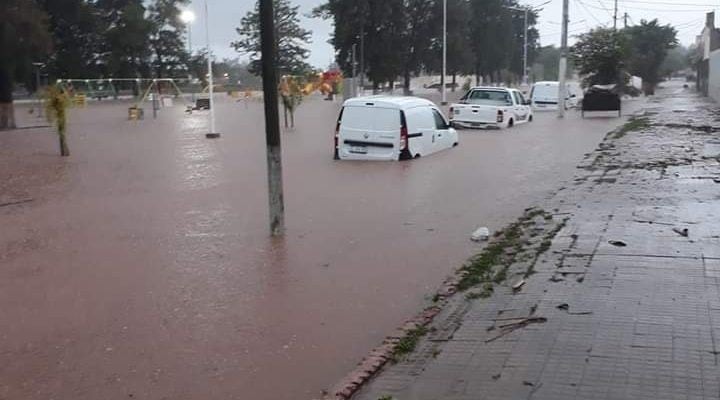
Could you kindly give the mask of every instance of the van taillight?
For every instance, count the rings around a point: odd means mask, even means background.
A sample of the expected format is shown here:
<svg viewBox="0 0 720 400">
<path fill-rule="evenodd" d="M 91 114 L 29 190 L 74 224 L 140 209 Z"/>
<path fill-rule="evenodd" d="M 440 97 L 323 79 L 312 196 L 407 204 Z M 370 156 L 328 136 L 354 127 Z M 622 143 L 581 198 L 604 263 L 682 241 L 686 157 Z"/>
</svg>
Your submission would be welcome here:
<svg viewBox="0 0 720 400">
<path fill-rule="evenodd" d="M 496 118 L 497 123 L 502 123 L 504 118 L 504 115 L 502 110 L 498 110 L 497 115 L 497 120 Z"/>
</svg>

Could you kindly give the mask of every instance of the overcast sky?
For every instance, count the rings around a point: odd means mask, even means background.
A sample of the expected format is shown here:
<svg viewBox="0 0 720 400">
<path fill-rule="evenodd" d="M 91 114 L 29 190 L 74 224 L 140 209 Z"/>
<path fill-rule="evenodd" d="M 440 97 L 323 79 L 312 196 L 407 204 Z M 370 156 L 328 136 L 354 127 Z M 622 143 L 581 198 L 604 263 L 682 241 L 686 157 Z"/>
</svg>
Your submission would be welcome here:
<svg viewBox="0 0 720 400">
<path fill-rule="evenodd" d="M 629 24 L 638 23 L 642 19 L 658 18 L 664 24 L 669 23 L 677 28 L 679 41 L 685 45 L 692 43 L 704 24 L 705 13 L 713 10 L 720 5 L 717 0 L 618 0 L 620 17 L 627 12 Z M 207 0 L 209 9 L 210 29 L 210 38 L 213 51 L 220 58 L 240 56 L 228 44 L 237 37 L 235 30 L 240 20 L 254 5 L 254 0 Z M 570 35 L 581 33 L 599 25 L 612 26 L 612 19 L 614 0 L 570 0 Z M 309 63 L 317 67 L 325 67 L 333 60 L 333 49 L 327 42 L 332 31 L 332 22 L 302 17 L 302 25 L 313 32 Z M 539 26 L 542 45 L 559 44 L 561 26 L 562 0 L 552 0 L 541 8 Z M 197 49 L 205 45 L 205 19 L 203 13 L 203 0 L 193 0 L 191 8 L 197 15 L 197 19 L 193 25 L 192 37 L 193 47 Z M 293 0 L 294 4 L 299 5 L 301 14 L 307 14 L 316 6 L 323 3 L 323 0 Z M 548 0 L 521 0 L 522 5 L 539 6 Z M 622 26 L 623 20 L 619 18 L 618 26 Z"/>
</svg>

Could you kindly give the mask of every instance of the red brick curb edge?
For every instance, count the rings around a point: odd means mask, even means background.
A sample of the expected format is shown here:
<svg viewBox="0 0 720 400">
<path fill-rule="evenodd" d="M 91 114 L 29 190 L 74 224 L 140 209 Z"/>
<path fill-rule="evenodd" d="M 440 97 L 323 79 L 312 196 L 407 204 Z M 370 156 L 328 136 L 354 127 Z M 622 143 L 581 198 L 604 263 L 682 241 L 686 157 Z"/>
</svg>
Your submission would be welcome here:
<svg viewBox="0 0 720 400">
<path fill-rule="evenodd" d="M 429 325 L 447 302 L 447 299 L 457 292 L 458 285 L 465 273 L 458 270 L 455 275 L 446 279 L 434 296 L 434 304 L 428 307 L 406 322 L 392 334 L 386 337 L 381 345 L 372 350 L 358 365 L 355 369 L 341 380 L 328 394 L 323 397 L 324 400 L 347 400 L 383 368 L 385 364 L 393 358 L 393 353 L 398 343 L 411 332 L 420 327 L 425 327 Z"/>
</svg>

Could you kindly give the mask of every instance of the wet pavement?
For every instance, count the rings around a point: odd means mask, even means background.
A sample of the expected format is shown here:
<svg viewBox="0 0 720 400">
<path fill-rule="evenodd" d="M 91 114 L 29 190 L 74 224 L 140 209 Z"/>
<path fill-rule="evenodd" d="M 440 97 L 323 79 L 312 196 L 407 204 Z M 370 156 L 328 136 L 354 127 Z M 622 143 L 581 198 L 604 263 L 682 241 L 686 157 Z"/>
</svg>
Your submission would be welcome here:
<svg viewBox="0 0 720 400">
<path fill-rule="evenodd" d="M 600 118 L 582 120 L 574 113 L 559 121 L 552 113 L 536 115 L 535 122 L 506 131 L 460 131 L 461 146 L 426 158 L 400 163 L 333 162 L 332 135 L 339 105 L 311 97 L 299 107 L 295 129 L 283 132 L 287 234 L 284 239 L 268 239 L 265 157 L 261 102 L 218 101 L 219 140 L 205 140 L 205 114 L 185 115 L 180 107 L 163 110 L 155 121 L 146 108 L 146 121 L 127 122 L 127 104 L 102 103 L 71 111 L 69 141 L 72 157 L 58 158 L 56 139 L 46 127 L 0 133 L 0 204 L 23 201 L 0 210 L 0 398 L 45 399 L 293 399 L 314 397 L 353 368 L 357 361 L 401 321 L 420 308 L 442 279 L 479 248 L 467 238 L 478 225 L 498 228 L 572 178 L 576 164 L 621 120 Z M 19 121 L 38 122 L 19 108 Z"/>
<path fill-rule="evenodd" d="M 353 398 L 362 400 L 393 399 L 397 400 L 562 399 L 720 399 L 720 240 L 718 190 L 720 182 L 720 148 L 717 105 L 701 99 L 672 84 L 656 99 L 648 103 L 644 122 L 636 125 L 636 130 L 611 135 L 582 163 L 572 184 L 538 205 L 553 213 L 552 219 L 566 219 L 547 251 L 533 263 L 534 271 L 517 291 L 510 286 L 522 276 L 528 264 L 519 261 L 509 267 L 507 282 L 495 286 L 494 294 L 486 299 L 470 299 L 462 293 L 451 298 L 414 352 L 385 370 Z"/>
</svg>

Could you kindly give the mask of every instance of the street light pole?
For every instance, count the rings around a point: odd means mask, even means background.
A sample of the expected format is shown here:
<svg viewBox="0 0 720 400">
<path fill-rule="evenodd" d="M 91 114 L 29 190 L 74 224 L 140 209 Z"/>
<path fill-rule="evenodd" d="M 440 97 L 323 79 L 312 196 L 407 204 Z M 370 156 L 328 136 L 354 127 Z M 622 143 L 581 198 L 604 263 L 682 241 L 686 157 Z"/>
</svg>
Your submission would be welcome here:
<svg viewBox="0 0 720 400">
<path fill-rule="evenodd" d="M 282 236 L 284 232 L 284 207 L 282 173 L 281 140 L 279 124 L 278 97 L 278 84 L 276 62 L 276 45 L 273 0 L 259 0 L 261 56 L 266 137 L 267 155 L 269 212 L 270 226 L 270 232 L 272 236 Z"/>
<path fill-rule="evenodd" d="M 445 81 L 447 64 L 447 0 L 443 0 L 443 33 L 442 68 L 441 91 L 442 97 L 441 102 L 442 106 L 447 104 L 446 91 L 446 85 Z"/>
<path fill-rule="evenodd" d="M 351 96 L 356 98 L 357 94 L 356 73 L 356 47 L 357 47 L 356 43 L 353 43 L 352 48 L 351 62 L 352 64 L 352 85 Z"/>
<path fill-rule="evenodd" d="M 215 121 L 214 91 L 212 64 L 212 54 L 210 45 L 209 26 L 209 17 L 207 0 L 204 3 L 205 19 L 207 55 L 207 61 L 209 92 L 209 105 L 210 109 L 209 111 L 210 127 L 209 132 L 205 134 L 207 138 L 216 138 L 220 137 L 220 133 L 216 132 Z"/>
</svg>

